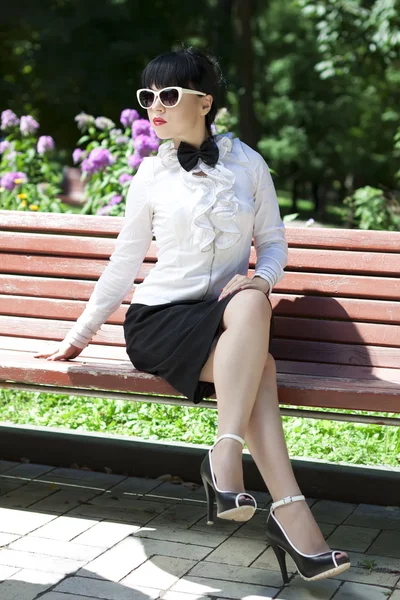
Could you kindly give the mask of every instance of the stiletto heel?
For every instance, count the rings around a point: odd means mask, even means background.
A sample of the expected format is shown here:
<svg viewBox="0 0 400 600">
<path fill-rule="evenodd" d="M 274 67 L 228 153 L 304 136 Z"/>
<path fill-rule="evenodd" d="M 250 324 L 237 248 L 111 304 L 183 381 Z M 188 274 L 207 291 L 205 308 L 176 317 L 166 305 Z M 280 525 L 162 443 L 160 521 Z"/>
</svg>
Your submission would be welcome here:
<svg viewBox="0 0 400 600">
<path fill-rule="evenodd" d="M 224 434 L 217 439 L 202 462 L 200 469 L 200 473 L 205 490 L 207 501 L 208 524 L 213 524 L 213 507 L 214 499 L 216 499 L 217 509 L 217 517 L 223 519 L 232 520 L 242 522 L 249 520 L 254 515 L 257 505 L 255 498 L 246 492 L 237 492 L 220 490 L 217 485 L 212 465 L 211 454 L 212 450 L 219 440 L 226 437 L 232 438 L 240 441 L 244 446 L 244 439 L 234 434 Z"/>
<path fill-rule="evenodd" d="M 289 583 L 289 579 L 287 571 L 286 562 L 286 554 L 284 550 L 278 546 L 274 544 L 271 544 L 271 547 L 275 554 L 277 558 L 280 567 L 283 580 L 284 584 Z"/>
<path fill-rule="evenodd" d="M 286 553 L 290 555 L 294 562 L 298 572 L 304 580 L 311 581 L 327 578 L 343 572 L 350 568 L 350 561 L 346 553 L 338 550 L 332 550 L 312 555 L 303 553 L 296 548 L 290 540 L 282 526 L 277 519 L 274 513 L 274 509 L 282 505 L 301 500 L 305 500 L 304 494 L 296 496 L 289 496 L 271 504 L 270 512 L 267 521 L 267 526 L 266 537 L 277 557 L 281 571 L 283 580 L 285 585 L 289 581 L 286 567 Z"/>
<path fill-rule="evenodd" d="M 207 501 L 207 524 L 213 524 L 213 505 L 215 497 L 215 493 L 211 485 L 204 479 L 203 478 L 203 483 L 205 490 Z"/>
</svg>

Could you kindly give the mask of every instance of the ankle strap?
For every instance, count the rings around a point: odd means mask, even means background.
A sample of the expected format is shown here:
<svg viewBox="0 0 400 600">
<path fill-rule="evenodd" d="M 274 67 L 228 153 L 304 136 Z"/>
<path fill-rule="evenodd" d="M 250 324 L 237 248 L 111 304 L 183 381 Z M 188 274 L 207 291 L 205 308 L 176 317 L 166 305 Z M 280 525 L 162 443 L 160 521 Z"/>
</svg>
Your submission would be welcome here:
<svg viewBox="0 0 400 600">
<path fill-rule="evenodd" d="M 234 434 L 224 434 L 219 437 L 218 437 L 216 441 L 214 442 L 213 447 L 218 443 L 218 441 L 224 438 L 231 438 L 235 439 L 240 442 L 244 445 L 244 439 Z"/>
<path fill-rule="evenodd" d="M 278 507 L 282 505 L 291 503 L 295 501 L 305 500 L 305 496 L 303 495 L 298 495 L 296 496 L 288 496 L 282 499 L 271 504 L 270 511 L 271 511 Z"/>
</svg>

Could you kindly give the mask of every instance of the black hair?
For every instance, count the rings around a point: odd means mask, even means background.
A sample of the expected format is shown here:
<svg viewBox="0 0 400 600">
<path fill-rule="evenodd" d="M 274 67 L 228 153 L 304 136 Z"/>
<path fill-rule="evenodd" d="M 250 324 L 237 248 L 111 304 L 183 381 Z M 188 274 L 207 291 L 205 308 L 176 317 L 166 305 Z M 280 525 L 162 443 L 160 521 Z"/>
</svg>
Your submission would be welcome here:
<svg viewBox="0 0 400 600">
<path fill-rule="evenodd" d="M 158 89 L 173 85 L 196 90 L 209 94 L 214 98 L 211 109 L 205 116 L 205 122 L 209 135 L 212 136 L 211 125 L 215 119 L 219 107 L 221 86 L 225 81 L 222 75 L 217 59 L 197 48 L 191 46 L 189 47 L 164 53 L 153 59 L 144 69 L 141 76 L 141 87 L 149 88 L 153 85 Z"/>
</svg>

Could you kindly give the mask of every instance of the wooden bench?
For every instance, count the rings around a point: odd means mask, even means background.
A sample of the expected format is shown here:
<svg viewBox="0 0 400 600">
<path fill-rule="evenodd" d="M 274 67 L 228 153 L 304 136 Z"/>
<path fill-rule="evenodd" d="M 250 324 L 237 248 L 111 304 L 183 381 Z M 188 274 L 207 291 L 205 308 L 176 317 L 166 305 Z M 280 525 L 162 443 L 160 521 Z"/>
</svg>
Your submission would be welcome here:
<svg viewBox="0 0 400 600">
<path fill-rule="evenodd" d="M 400 233 L 318 228 L 290 228 L 286 230 L 289 247 L 289 261 L 285 276 L 274 289 L 271 298 L 276 317 L 276 329 L 271 351 L 277 362 L 279 391 L 282 414 L 400 425 L 400 419 L 316 411 L 310 407 L 361 410 L 400 413 Z M 128 294 L 121 306 L 101 328 L 88 347 L 75 360 L 54 362 L 33 358 L 33 354 L 62 339 L 83 310 L 97 280 L 107 264 L 122 224 L 122 217 L 108 217 L 11 211 L 0 211 L 0 387 L 105 397 L 193 405 L 161 378 L 135 370 L 126 355 L 122 324 L 133 293 Z M 139 285 L 156 263 L 156 246 L 153 240 L 135 283 Z M 252 247 L 248 277 L 253 275 L 256 255 Z M 206 399 L 197 406 L 216 407 L 216 399 Z"/>
</svg>

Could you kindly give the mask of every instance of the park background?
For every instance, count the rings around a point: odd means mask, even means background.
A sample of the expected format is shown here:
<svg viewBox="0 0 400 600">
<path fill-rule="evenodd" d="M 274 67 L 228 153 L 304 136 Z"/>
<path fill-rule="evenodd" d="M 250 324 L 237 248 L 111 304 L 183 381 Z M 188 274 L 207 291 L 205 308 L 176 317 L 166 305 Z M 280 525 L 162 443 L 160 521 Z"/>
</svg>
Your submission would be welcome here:
<svg viewBox="0 0 400 600">
<path fill-rule="evenodd" d="M 262 154 L 272 170 L 282 212 L 288 224 L 400 231 L 399 183 L 400 179 L 400 2 L 396 0 L 214 0 L 195 1 L 159 0 L 147 3 L 134 0 L 15 0 L 2 10 L 0 29 L 0 107 L 2 114 L 0 173 L 0 209 L 33 211 L 76 212 L 117 216 L 124 214 L 126 190 L 142 158 L 156 151 L 158 141 L 152 137 L 146 113 L 136 103 L 141 71 L 152 58 L 166 51 L 194 45 L 216 56 L 225 79 L 215 131 L 231 131 Z M 0 395 L 0 421 L 43 425 L 197 443 L 212 444 L 216 429 L 216 411 L 206 409 L 1 390 Z M 400 456 L 400 428 L 283 417 L 290 455 L 337 462 L 399 466 Z M 73 203 L 68 177 L 81 168 L 83 197 Z"/>
</svg>

